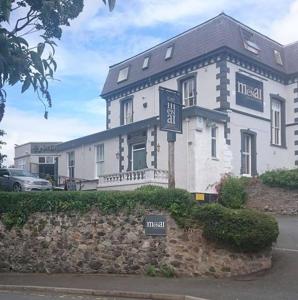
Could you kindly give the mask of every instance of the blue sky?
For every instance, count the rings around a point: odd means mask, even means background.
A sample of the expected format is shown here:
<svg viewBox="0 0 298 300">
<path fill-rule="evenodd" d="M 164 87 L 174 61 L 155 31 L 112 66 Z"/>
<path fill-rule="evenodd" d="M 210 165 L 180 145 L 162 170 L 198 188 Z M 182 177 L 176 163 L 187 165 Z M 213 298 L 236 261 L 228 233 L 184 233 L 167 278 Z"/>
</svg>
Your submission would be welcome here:
<svg viewBox="0 0 298 300">
<path fill-rule="evenodd" d="M 49 110 L 49 120 L 43 120 L 44 107 L 32 91 L 21 94 L 19 85 L 7 89 L 8 94 L 6 114 L 0 125 L 7 133 L 5 140 L 8 144 L 3 147 L 3 152 L 8 154 L 7 164 L 13 163 L 14 145 L 34 141 L 64 141 L 100 131 L 105 129 L 105 101 L 99 97 L 109 66 L 138 53 L 205 21 L 223 11 L 242 22 L 280 42 L 285 44 L 298 41 L 298 0 L 245 0 L 241 1 L 221 0 L 206 1 L 202 0 L 117 0 L 115 10 L 111 12 L 103 5 L 101 0 L 85 0 L 84 10 L 78 18 L 72 21 L 71 26 L 64 29 L 63 35 L 56 50 L 56 60 L 58 64 L 58 70 L 55 75 L 56 80 L 51 83 L 51 92 L 53 100 L 53 108 Z M 30 36 L 32 43 L 38 41 L 38 36 Z"/>
</svg>

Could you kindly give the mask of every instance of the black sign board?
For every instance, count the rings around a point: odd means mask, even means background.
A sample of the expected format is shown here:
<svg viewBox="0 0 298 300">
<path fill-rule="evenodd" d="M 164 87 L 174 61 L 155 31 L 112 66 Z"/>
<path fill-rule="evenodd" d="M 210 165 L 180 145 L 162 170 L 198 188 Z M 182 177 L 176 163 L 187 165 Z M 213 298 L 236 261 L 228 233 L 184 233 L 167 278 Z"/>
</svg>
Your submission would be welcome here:
<svg viewBox="0 0 298 300">
<path fill-rule="evenodd" d="M 244 75 L 239 73 L 236 73 L 236 104 L 255 110 L 263 112 L 264 108 L 263 97 L 263 82 Z"/>
<path fill-rule="evenodd" d="M 174 132 L 178 133 L 182 133 L 182 101 L 181 94 L 177 91 L 164 88 L 160 86 L 159 90 L 160 106 L 160 130 Z"/>
<path fill-rule="evenodd" d="M 166 235 L 166 217 L 161 215 L 147 215 L 146 217 L 145 215 L 144 224 L 145 234 L 148 235 L 155 235 L 162 236 Z"/>
</svg>

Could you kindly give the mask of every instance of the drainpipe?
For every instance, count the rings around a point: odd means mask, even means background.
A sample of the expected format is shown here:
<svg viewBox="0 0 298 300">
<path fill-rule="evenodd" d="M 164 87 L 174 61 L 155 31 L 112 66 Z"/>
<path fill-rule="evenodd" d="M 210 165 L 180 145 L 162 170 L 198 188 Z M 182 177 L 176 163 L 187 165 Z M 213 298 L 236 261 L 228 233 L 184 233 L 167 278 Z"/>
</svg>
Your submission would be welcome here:
<svg viewBox="0 0 298 300">
<path fill-rule="evenodd" d="M 186 123 L 186 154 L 186 187 L 189 192 L 189 176 L 190 178 L 189 169 L 189 125 L 190 119 L 188 118 L 185 119 Z"/>
</svg>

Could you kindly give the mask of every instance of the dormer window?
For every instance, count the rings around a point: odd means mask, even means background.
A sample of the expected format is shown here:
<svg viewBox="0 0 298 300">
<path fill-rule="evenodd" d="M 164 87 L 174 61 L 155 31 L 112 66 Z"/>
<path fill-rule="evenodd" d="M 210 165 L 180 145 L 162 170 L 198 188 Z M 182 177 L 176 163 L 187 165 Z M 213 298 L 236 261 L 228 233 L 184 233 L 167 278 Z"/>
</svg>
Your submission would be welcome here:
<svg viewBox="0 0 298 300">
<path fill-rule="evenodd" d="M 150 57 L 148 56 L 144 58 L 143 64 L 142 68 L 143 70 L 148 68 L 149 66 L 149 61 Z"/>
<path fill-rule="evenodd" d="M 240 28 L 241 34 L 243 41 L 243 42 L 245 49 L 257 55 L 258 55 L 261 50 L 254 40 L 254 35 L 252 32 L 248 31 L 243 28 Z"/>
<path fill-rule="evenodd" d="M 173 52 L 173 45 L 172 45 L 168 47 L 166 51 L 165 60 L 169 60 L 168 59 L 172 58 Z"/>
<path fill-rule="evenodd" d="M 124 68 L 119 71 L 117 82 L 118 83 L 122 82 L 128 79 L 129 66 L 128 68 L 128 66 Z"/>
<path fill-rule="evenodd" d="M 275 50 L 274 51 L 274 55 L 276 63 L 280 65 L 283 65 L 283 62 L 281 57 L 281 53 L 279 51 Z"/>
</svg>

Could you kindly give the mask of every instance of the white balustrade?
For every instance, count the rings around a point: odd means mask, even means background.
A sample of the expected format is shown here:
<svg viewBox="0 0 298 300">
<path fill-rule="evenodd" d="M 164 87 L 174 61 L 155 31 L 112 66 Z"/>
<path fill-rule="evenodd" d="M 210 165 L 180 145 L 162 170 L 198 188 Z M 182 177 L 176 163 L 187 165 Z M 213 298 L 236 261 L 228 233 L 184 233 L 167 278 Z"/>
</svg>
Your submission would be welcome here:
<svg viewBox="0 0 298 300">
<path fill-rule="evenodd" d="M 146 168 L 148 169 L 135 170 L 133 171 L 123 172 L 112 174 L 103 175 L 98 178 L 98 189 L 104 188 L 108 188 L 112 189 L 118 187 L 124 187 L 124 189 L 130 189 L 130 186 L 135 185 L 151 184 L 155 184 L 165 186 L 168 181 L 168 173 L 166 170 L 152 169 Z"/>
</svg>

